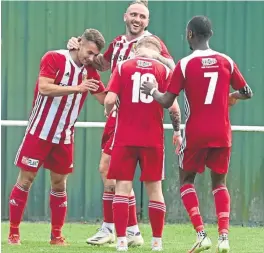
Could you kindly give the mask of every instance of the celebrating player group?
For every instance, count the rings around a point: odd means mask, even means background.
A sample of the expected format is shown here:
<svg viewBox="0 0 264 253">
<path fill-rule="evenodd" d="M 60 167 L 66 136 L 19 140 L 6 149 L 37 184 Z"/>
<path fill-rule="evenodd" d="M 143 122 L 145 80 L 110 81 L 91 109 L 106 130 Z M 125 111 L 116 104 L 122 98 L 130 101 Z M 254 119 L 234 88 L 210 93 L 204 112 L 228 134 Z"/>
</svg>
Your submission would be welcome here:
<svg viewBox="0 0 264 253">
<path fill-rule="evenodd" d="M 100 53 L 105 44 L 104 36 L 96 29 L 88 29 L 78 38 L 72 37 L 67 44 L 68 50 L 49 51 L 41 59 L 39 75 L 36 85 L 33 106 L 24 138 L 18 150 L 15 163 L 20 169 L 17 181 L 11 192 L 9 201 L 10 221 L 9 244 L 21 244 L 19 228 L 30 189 L 38 170 L 42 166 L 50 171 L 51 184 L 50 199 L 51 221 L 51 245 L 67 245 L 62 230 L 67 212 L 67 202 L 66 183 L 68 175 L 73 172 L 74 126 L 88 93 L 96 97 L 99 103 L 104 105 L 107 119 L 102 138 L 102 151 L 99 168 L 104 186 L 103 201 L 103 224 L 95 235 L 87 239 L 87 244 L 102 245 L 115 242 L 117 237 L 116 251 L 127 251 L 128 247 L 141 246 L 144 242 L 137 223 L 136 200 L 132 186 L 135 170 L 138 163 L 141 169 L 140 181 L 144 182 L 149 199 L 148 211 L 152 232 L 151 250 L 161 251 L 166 208 L 162 190 L 162 182 L 165 178 L 164 171 L 164 131 L 163 126 L 164 108 L 168 108 L 173 127 L 173 141 L 179 161 L 180 189 L 182 201 L 197 234 L 196 240 L 189 252 L 201 252 L 211 248 L 212 244 L 207 234 L 199 209 L 199 203 L 194 184 L 196 174 L 204 172 L 206 166 L 211 170 L 212 188 L 218 225 L 219 238 L 216 247 L 218 253 L 230 252 L 228 237 L 230 210 L 230 197 L 226 185 L 226 181 L 231 153 L 231 128 L 228 109 L 239 100 L 250 99 L 253 94 L 234 61 L 228 56 L 209 48 L 209 41 L 213 33 L 210 20 L 204 16 L 195 16 L 188 23 L 186 29 L 186 37 L 192 53 L 175 64 L 163 41 L 148 31 L 149 13 L 147 1 L 138 1 L 131 2 L 124 15 L 126 34 L 116 37 L 110 44 L 104 54 Z M 180 129 L 181 115 L 177 99 L 181 91 L 184 91 L 186 120 L 182 138 Z M 102 84 L 98 71 L 105 71 L 110 69 L 112 73 L 107 88 Z M 235 91 L 230 94 L 230 85 Z"/>
</svg>

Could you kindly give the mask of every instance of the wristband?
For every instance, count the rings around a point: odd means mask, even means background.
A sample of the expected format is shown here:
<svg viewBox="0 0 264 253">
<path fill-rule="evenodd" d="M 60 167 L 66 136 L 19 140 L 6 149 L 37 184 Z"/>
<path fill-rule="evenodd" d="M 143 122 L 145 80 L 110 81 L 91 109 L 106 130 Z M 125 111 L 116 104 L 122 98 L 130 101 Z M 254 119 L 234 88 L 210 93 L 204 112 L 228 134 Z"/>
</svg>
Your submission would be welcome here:
<svg viewBox="0 0 264 253">
<path fill-rule="evenodd" d="M 153 95 L 153 93 L 158 89 L 155 87 L 151 89 L 150 94 L 152 97 Z"/>
</svg>

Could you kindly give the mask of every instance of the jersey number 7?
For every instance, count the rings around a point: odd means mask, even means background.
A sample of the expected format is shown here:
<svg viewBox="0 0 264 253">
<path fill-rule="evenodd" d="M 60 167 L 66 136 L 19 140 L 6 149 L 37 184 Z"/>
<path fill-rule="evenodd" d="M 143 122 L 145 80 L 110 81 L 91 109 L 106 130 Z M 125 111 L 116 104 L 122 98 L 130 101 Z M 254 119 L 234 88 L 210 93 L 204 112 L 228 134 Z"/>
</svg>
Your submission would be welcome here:
<svg viewBox="0 0 264 253">
<path fill-rule="evenodd" d="M 150 103 L 153 101 L 153 97 L 142 93 L 140 89 L 141 86 L 143 82 L 147 81 L 152 82 L 156 80 L 155 76 L 153 74 L 147 73 L 141 75 L 141 73 L 139 72 L 135 72 L 131 77 L 132 81 L 133 81 L 132 100 L 133 103 L 139 103 L 139 101 L 143 102 L 144 103 Z"/>
<path fill-rule="evenodd" d="M 205 72 L 204 75 L 205 78 L 210 78 L 209 84 L 205 100 L 204 104 L 211 104 L 212 102 L 215 91 L 218 78 L 218 72 Z"/>
</svg>

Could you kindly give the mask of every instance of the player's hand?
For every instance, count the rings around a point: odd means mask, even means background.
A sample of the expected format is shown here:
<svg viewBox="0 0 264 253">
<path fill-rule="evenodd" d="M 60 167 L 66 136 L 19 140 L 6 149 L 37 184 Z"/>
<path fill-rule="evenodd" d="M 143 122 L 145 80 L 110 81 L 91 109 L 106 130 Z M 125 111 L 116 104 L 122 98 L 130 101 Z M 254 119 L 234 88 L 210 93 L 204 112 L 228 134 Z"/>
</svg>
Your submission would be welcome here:
<svg viewBox="0 0 264 253">
<path fill-rule="evenodd" d="M 75 50 L 79 49 L 79 38 L 74 37 L 70 37 L 72 38 L 68 41 L 67 46 L 67 48 L 68 50 L 77 49 Z"/>
<path fill-rule="evenodd" d="M 150 49 L 142 49 L 138 48 L 140 49 L 136 50 L 135 55 L 136 53 L 136 56 L 149 58 L 156 59 L 158 57 L 159 53 L 154 50 Z"/>
<path fill-rule="evenodd" d="M 228 100 L 229 104 L 229 108 L 230 107 L 234 105 L 238 102 L 238 99 L 232 96 L 232 93 L 230 93 L 229 96 L 229 102 Z"/>
<path fill-rule="evenodd" d="M 96 92 L 98 90 L 99 86 L 98 84 L 99 82 L 98 80 L 90 79 L 85 79 L 87 80 L 83 80 L 83 82 L 79 85 L 77 86 L 78 90 L 79 93 L 83 93 L 89 91 Z"/>
<path fill-rule="evenodd" d="M 143 93 L 147 95 L 150 95 L 150 91 L 154 88 L 157 88 L 158 86 L 158 84 L 155 79 L 153 82 L 146 81 L 142 83 L 141 88 L 140 88 L 142 92 Z"/>
<path fill-rule="evenodd" d="M 180 148 L 182 144 L 182 139 L 181 134 L 174 132 L 173 137 L 173 145 L 176 146 L 175 152 L 178 156 L 180 149 Z"/>
</svg>

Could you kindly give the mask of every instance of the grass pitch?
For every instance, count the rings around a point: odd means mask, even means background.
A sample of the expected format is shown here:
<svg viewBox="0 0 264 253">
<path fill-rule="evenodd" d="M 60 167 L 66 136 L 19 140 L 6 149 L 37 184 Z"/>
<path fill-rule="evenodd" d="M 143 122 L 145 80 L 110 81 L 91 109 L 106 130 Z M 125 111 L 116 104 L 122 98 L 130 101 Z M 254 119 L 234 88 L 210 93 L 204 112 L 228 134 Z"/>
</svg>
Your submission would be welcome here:
<svg viewBox="0 0 264 253">
<path fill-rule="evenodd" d="M 55 252 L 68 253 L 85 253 L 90 252 L 95 253 L 116 252 L 114 245 L 110 246 L 90 246 L 85 243 L 86 238 L 94 234 L 99 225 L 82 224 L 74 223 L 69 223 L 64 226 L 63 233 L 70 245 L 71 246 L 65 247 L 49 246 L 50 226 L 48 223 L 21 223 L 21 236 L 22 246 L 11 246 L 7 244 L 8 228 L 8 223 L 2 223 L 1 233 L 2 247 L 2 252 L 7 253 L 30 253 L 47 252 L 51 253 Z M 232 227 L 231 226 L 229 239 L 232 253 L 264 253 L 264 228 Z M 195 233 L 190 225 L 166 225 L 164 231 L 163 244 L 164 252 L 173 253 L 186 253 L 195 241 Z M 144 246 L 139 248 L 129 248 L 129 252 L 150 252 L 151 229 L 149 225 L 141 224 L 140 228 L 144 238 L 145 242 Z M 215 252 L 215 247 L 217 239 L 217 230 L 216 226 L 210 225 L 205 227 L 209 236 L 214 244 L 212 250 L 206 252 Z"/>
</svg>

